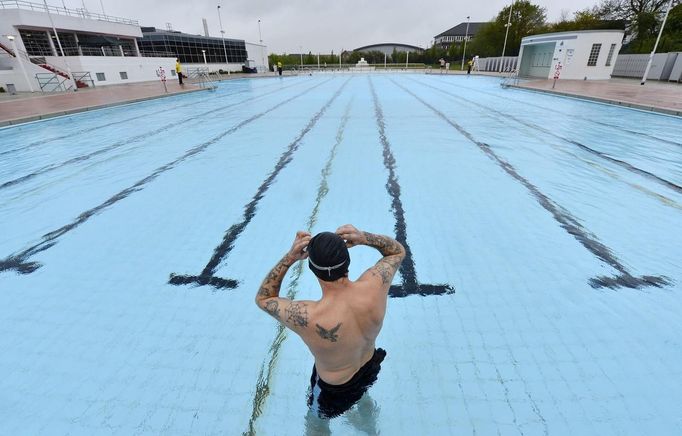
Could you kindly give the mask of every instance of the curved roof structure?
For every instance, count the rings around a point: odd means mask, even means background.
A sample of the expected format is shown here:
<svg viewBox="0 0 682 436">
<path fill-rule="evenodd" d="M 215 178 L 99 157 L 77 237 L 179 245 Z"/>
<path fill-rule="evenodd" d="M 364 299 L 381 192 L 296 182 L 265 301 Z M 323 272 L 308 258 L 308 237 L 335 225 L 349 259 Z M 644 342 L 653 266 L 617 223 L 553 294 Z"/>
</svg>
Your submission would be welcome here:
<svg viewBox="0 0 682 436">
<path fill-rule="evenodd" d="M 387 49 L 389 53 L 392 52 L 394 48 L 398 51 L 420 52 L 424 50 L 422 47 L 406 44 L 398 43 L 381 43 L 377 44 L 373 44 L 360 47 L 353 50 L 354 51 L 373 51 L 373 50 L 385 52 Z"/>
</svg>

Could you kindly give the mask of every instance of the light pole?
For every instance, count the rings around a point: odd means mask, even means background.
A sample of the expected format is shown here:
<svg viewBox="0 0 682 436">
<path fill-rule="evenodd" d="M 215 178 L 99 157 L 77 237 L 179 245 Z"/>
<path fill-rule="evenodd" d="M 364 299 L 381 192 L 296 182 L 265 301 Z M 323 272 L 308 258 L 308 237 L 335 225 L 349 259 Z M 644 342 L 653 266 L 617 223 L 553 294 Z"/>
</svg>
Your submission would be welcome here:
<svg viewBox="0 0 682 436">
<path fill-rule="evenodd" d="M 646 83 L 647 77 L 650 70 L 653 59 L 663 31 L 665 25 L 672 5 L 672 0 L 669 0 L 668 3 L 665 15 L 654 46 L 652 51 L 649 57 L 647 65 L 643 76 L 640 84 L 643 85 Z"/>
<path fill-rule="evenodd" d="M 219 4 L 217 7 L 219 20 L 221 36 L 222 38 L 222 44 L 224 49 L 224 53 L 225 59 L 226 64 L 229 64 L 228 59 L 225 41 L 225 33 L 222 24 L 221 15 L 220 11 L 221 7 Z M 229 73 L 229 67 L 225 67 L 228 68 L 228 75 Z"/>
<path fill-rule="evenodd" d="M 204 64 L 207 66 L 206 50 L 204 49 L 200 50 L 202 51 L 203 59 L 204 60 Z"/>
<path fill-rule="evenodd" d="M 31 92 L 35 92 L 34 91 L 31 80 L 30 81 L 21 57 L 17 49 L 14 35 L 7 35 L 8 40 L 11 42 L 14 53 L 16 58 L 19 63 L 21 70 Z"/>
<path fill-rule="evenodd" d="M 51 23 L 54 34 L 58 44 L 59 49 L 65 65 L 69 78 L 73 83 L 73 88 L 75 93 L 77 90 L 77 84 L 74 78 L 70 67 L 67 60 L 56 29 L 51 15 L 46 0 L 44 0 L 44 5 L 49 19 Z"/>
<path fill-rule="evenodd" d="M 106 18 L 106 15 L 103 4 L 103 0 L 100 0 L 101 10 L 102 8 L 102 13 Z"/>
<path fill-rule="evenodd" d="M 467 23 L 464 40 L 463 52 L 461 65 L 461 69 L 462 71 L 464 67 L 464 63 L 466 55 L 466 46 L 468 35 L 470 16 L 467 16 Z"/>
<path fill-rule="evenodd" d="M 261 47 L 261 50 L 262 66 L 265 71 L 265 69 L 264 50 L 262 37 L 261 28 L 261 21 L 259 18 L 258 23 L 259 35 L 259 39 Z"/>
<path fill-rule="evenodd" d="M 513 0 L 511 4 L 510 3 L 510 8 L 507 25 L 505 25 L 506 29 L 505 36 L 502 53 L 502 59 L 501 59 L 499 68 L 498 72 L 502 72 L 502 64 L 503 64 L 507 41 L 510 25 L 511 27 L 511 19 L 514 0 Z"/>
</svg>

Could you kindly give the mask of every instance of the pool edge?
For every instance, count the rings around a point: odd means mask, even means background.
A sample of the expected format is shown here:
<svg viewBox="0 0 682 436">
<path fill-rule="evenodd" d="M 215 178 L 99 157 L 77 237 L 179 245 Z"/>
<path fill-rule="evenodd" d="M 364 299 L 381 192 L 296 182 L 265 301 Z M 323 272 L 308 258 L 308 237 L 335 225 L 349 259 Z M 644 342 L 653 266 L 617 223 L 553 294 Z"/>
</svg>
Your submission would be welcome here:
<svg viewBox="0 0 682 436">
<path fill-rule="evenodd" d="M 129 104 L 139 103 L 145 101 L 168 97 L 197 92 L 205 91 L 209 88 L 197 88 L 195 89 L 188 89 L 177 92 L 156 95 L 108 103 L 97 105 L 80 107 L 67 110 L 35 115 L 0 121 L 0 128 L 8 127 L 38 121 L 85 112 Z"/>
<path fill-rule="evenodd" d="M 562 91 L 544 89 L 532 88 L 520 85 L 510 85 L 510 87 L 521 90 L 561 96 L 578 99 L 628 108 L 678 117 L 682 117 L 682 111 L 633 103 L 612 99 L 590 96 Z"/>
</svg>

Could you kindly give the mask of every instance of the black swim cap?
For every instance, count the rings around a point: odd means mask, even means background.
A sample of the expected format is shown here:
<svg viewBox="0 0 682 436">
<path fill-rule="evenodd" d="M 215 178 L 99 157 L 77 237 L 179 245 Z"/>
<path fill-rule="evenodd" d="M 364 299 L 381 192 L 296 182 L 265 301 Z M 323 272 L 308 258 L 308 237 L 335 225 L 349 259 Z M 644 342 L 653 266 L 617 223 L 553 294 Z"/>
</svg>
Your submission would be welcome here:
<svg viewBox="0 0 682 436">
<path fill-rule="evenodd" d="M 309 267 L 318 278 L 325 281 L 334 281 L 346 276 L 350 262 L 350 256 L 344 240 L 335 233 L 327 232 L 320 232 L 311 239 L 307 248 Z"/>
</svg>

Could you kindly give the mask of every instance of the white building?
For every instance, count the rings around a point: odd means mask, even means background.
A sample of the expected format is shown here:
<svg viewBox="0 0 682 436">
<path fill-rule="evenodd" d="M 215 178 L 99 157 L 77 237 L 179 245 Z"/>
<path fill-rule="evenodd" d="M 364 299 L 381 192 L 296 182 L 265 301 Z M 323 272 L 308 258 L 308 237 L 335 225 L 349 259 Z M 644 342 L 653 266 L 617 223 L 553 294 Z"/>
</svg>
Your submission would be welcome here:
<svg viewBox="0 0 682 436">
<path fill-rule="evenodd" d="M 243 65 L 260 66 L 267 59 L 266 46 L 248 44 L 242 40 L 213 38 L 172 32 L 149 43 L 137 21 L 93 13 L 83 9 L 76 10 L 22 1 L 2 1 L 0 8 L 0 85 L 7 90 L 13 87 L 18 91 L 57 91 L 77 87 L 96 86 L 158 80 L 157 71 L 161 66 L 165 71 L 169 81 L 175 78 L 175 61 L 177 56 L 185 67 L 204 66 L 202 49 L 210 54 L 216 70 L 241 71 Z M 191 43 L 184 43 L 191 36 Z M 221 50 L 214 50 L 218 44 Z"/>
<path fill-rule="evenodd" d="M 561 79 L 585 80 L 604 80 L 610 78 L 615 64 L 615 60 L 621 47 L 624 34 L 623 30 L 590 30 L 586 31 L 561 32 L 528 36 L 522 39 L 518 64 L 519 76 L 524 77 L 551 79 L 558 73 Z"/>
</svg>

